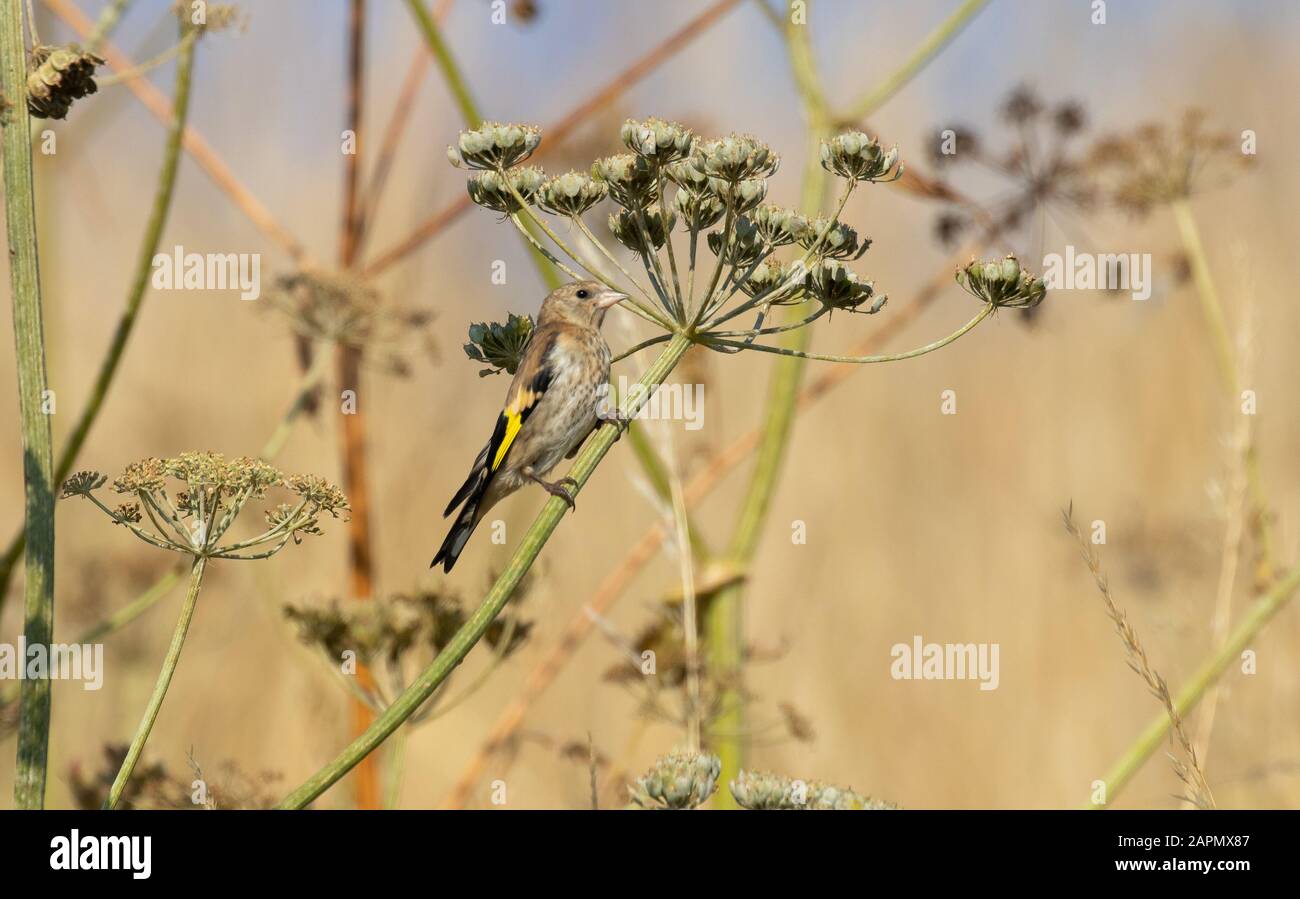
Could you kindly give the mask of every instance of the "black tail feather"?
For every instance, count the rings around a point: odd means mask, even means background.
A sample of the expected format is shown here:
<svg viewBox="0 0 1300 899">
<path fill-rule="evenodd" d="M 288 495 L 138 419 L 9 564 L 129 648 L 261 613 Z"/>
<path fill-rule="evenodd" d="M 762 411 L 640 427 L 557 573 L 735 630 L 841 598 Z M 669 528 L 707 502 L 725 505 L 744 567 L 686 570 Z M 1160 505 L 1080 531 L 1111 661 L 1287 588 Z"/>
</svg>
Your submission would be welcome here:
<svg viewBox="0 0 1300 899">
<path fill-rule="evenodd" d="M 471 497 L 459 514 L 430 565 L 431 569 L 442 563 L 445 572 L 450 572 L 477 524 L 478 497 Z"/>
<path fill-rule="evenodd" d="M 444 511 L 444 517 L 448 516 L 469 497 L 484 488 L 489 475 L 486 465 L 488 451 L 488 447 L 485 446 L 476 459 L 469 475 L 464 483 L 457 491 Z"/>
</svg>

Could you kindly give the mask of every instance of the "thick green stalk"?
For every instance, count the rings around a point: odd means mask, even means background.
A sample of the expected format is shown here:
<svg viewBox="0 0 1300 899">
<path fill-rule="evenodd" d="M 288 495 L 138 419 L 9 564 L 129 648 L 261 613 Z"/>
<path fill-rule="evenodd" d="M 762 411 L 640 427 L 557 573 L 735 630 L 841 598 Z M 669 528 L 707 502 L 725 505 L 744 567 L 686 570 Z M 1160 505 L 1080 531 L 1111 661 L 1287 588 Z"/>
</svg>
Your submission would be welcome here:
<svg viewBox="0 0 1300 899">
<path fill-rule="evenodd" d="M 94 643 L 120 630 L 136 620 L 164 598 L 181 577 L 181 571 L 173 570 L 163 575 L 143 592 L 119 609 L 93 625 L 72 642 L 76 644 Z M 259 453 L 259 458 L 270 462 L 281 451 L 292 430 L 292 426 L 306 410 L 317 387 L 324 378 L 330 359 L 329 354 L 318 352 L 313 355 L 313 364 L 301 379 L 292 402 Z M 0 687 L 0 707 L 14 700 L 19 688 L 19 681 L 9 681 Z"/>
<path fill-rule="evenodd" d="M 475 611 L 434 660 L 367 729 L 334 759 L 292 792 L 280 803 L 280 808 L 302 808 L 316 799 L 377 747 L 410 717 L 466 657 L 501 611 L 559 523 L 568 507 L 559 497 L 551 497 L 522 539 L 515 553 Z M 631 416 L 645 403 L 651 390 L 663 383 L 691 344 L 688 338 L 677 334 L 639 381 L 643 388 L 624 401 L 622 415 Z M 611 422 L 599 428 L 580 453 L 567 474 L 577 482 L 580 491 L 619 435 L 619 427 Z"/>
<path fill-rule="evenodd" d="M 710 747 L 722 763 L 721 782 L 730 782 L 746 764 L 749 745 L 744 697 L 740 684 L 744 646 L 742 581 L 720 589 L 709 604 L 706 621 L 706 655 L 711 675 L 720 685 L 716 714 L 711 724 Z M 775 488 L 793 420 L 794 404 L 806 360 L 798 357 L 783 357 L 774 364 L 756 463 L 728 551 L 728 561 L 743 570 L 752 559 Z M 792 70 L 807 118 L 808 137 L 801 191 L 801 208 L 809 217 L 820 212 L 825 199 L 827 176 L 819 162 L 819 143 L 831 130 L 830 116 L 813 55 L 807 26 L 787 21 L 784 32 Z M 785 340 L 791 349 L 803 351 L 807 346 L 811 329 L 798 329 Z M 719 791 L 714 806 L 721 808 L 738 808 L 729 791 Z"/>
<path fill-rule="evenodd" d="M 26 53 L 23 36 L 22 0 L 0 0 L 0 95 L 14 105 L 2 127 L 4 190 L 25 481 L 25 537 L 32 548 L 26 559 L 24 601 L 24 635 L 28 645 L 50 645 L 53 628 L 54 523 L 54 484 L 50 419 L 43 409 L 47 388 L 29 119 L 26 107 Z M 42 809 L 45 795 L 50 707 L 50 682 L 46 677 L 22 680 L 14 793 L 16 808 Z"/>
<path fill-rule="evenodd" d="M 146 709 L 111 788 L 103 807 L 110 810 L 115 808 L 136 766 L 153 727 L 175 671 L 195 609 L 207 560 L 205 556 L 197 556 L 192 566 L 189 587 L 172 638 Z"/>
<path fill-rule="evenodd" d="M 797 355 L 784 355 L 774 366 L 756 465 L 729 549 L 730 561 L 746 568 L 752 560 L 772 501 L 788 443 L 805 360 Z M 713 674 L 723 685 L 712 747 L 722 762 L 721 782 L 729 782 L 744 765 L 748 744 L 743 693 L 738 682 L 743 665 L 743 579 L 721 590 L 711 602 L 706 623 L 707 656 Z M 838 118 L 831 112 L 818 73 L 807 26 L 794 24 L 792 15 L 782 23 L 792 71 L 808 122 L 809 140 L 801 200 L 802 209 L 810 215 L 822 209 L 827 175 L 819 165 L 819 142 L 830 134 Z M 900 67 L 853 105 L 849 119 L 858 119 L 874 112 L 932 60 L 988 1 L 968 0 L 922 42 Z M 806 352 L 811 328 L 793 330 L 785 347 L 798 353 Z M 736 807 L 729 791 L 719 791 L 716 805 L 726 808 Z"/>
<path fill-rule="evenodd" d="M 112 340 L 101 363 L 89 396 L 60 451 L 53 479 L 55 485 L 61 484 L 71 471 L 86 440 L 103 407 L 139 315 L 174 194 L 190 97 L 195 42 L 199 33 L 191 29 L 181 39 L 175 83 L 174 114 L 166 139 L 163 162 L 158 178 L 150 214 L 138 253 L 134 272 L 125 307 L 118 320 Z M 0 612 L 13 570 L 25 547 L 26 533 L 19 533 L 11 541 L 0 561 Z"/>
<path fill-rule="evenodd" d="M 1247 610 L 1246 614 L 1222 646 L 1218 647 L 1202 664 L 1175 700 L 1175 705 L 1181 717 L 1188 715 L 1205 693 L 1232 665 L 1240 660 L 1241 654 L 1261 630 L 1291 599 L 1300 586 L 1300 565 L 1281 578 Z M 1103 808 L 1110 804 L 1152 754 L 1162 745 L 1171 726 L 1168 714 L 1163 711 L 1154 717 L 1132 745 L 1105 776 L 1106 804 L 1088 803 L 1087 808 Z"/>
<path fill-rule="evenodd" d="M 407 0 L 407 4 L 454 99 L 465 125 L 470 128 L 477 128 L 482 124 L 483 118 L 455 58 L 442 36 L 440 27 L 424 4 L 423 0 Z M 556 270 L 534 246 L 526 245 L 530 255 L 544 283 L 551 291 L 560 286 L 561 280 Z M 536 239 L 537 233 L 534 227 L 525 222 L 525 226 Z"/>
<path fill-rule="evenodd" d="M 743 581 L 739 580 L 719 590 L 708 604 L 706 623 L 706 655 L 711 675 L 721 686 L 710 746 L 722 763 L 722 783 L 730 782 L 746 764 L 749 743 L 743 691 L 740 684 L 744 646 L 743 617 Z M 794 417 L 795 403 L 806 359 L 782 356 L 774 365 L 765 408 L 767 412 L 756 456 L 756 464 L 727 553 L 728 561 L 743 571 L 752 562 L 777 483 Z M 820 211 L 824 203 L 827 178 L 817 159 L 818 141 L 829 133 L 823 106 L 810 108 L 810 139 L 801 195 L 801 209 L 811 216 Z M 787 341 L 791 349 L 802 351 L 807 347 L 810 329 L 792 331 Z M 720 808 L 738 808 L 729 791 L 719 791 L 714 804 Z"/>
</svg>

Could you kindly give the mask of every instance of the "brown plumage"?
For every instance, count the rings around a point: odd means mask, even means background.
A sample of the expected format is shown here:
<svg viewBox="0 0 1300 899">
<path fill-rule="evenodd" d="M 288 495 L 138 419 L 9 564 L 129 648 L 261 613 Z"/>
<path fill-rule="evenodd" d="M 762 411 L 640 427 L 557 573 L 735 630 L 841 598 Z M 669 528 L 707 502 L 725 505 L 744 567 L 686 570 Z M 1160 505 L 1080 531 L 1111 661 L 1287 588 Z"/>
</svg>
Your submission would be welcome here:
<svg viewBox="0 0 1300 899">
<path fill-rule="evenodd" d="M 489 441 L 478 455 L 470 474 L 444 511 L 444 518 L 460 507 L 456 520 L 430 566 L 442 564 L 449 573 L 475 527 L 496 503 L 532 480 L 573 506 L 574 502 L 564 483 L 542 480 L 567 455 L 572 455 L 598 423 L 597 412 L 603 389 L 608 383 L 611 353 L 600 331 L 607 310 L 627 297 L 592 280 L 563 285 L 545 299 Z"/>
</svg>

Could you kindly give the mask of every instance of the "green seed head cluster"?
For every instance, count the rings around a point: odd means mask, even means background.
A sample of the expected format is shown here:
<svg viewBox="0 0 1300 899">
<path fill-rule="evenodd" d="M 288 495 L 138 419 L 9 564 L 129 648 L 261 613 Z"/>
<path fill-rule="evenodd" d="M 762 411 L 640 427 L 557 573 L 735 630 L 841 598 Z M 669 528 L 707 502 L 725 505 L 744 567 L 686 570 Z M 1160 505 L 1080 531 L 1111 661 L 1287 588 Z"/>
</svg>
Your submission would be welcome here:
<svg viewBox="0 0 1300 899">
<path fill-rule="evenodd" d="M 697 146 L 697 152 L 686 160 L 688 164 L 706 176 L 732 182 L 773 176 L 779 168 L 780 159 L 765 143 L 749 136 L 732 134 L 726 137 L 700 142 Z"/>
<path fill-rule="evenodd" d="M 810 219 L 791 209 L 767 202 L 770 177 L 779 170 L 780 159 L 766 143 L 746 134 L 704 139 L 678 123 L 649 118 L 624 122 L 619 136 L 629 151 L 597 159 L 588 173 L 572 172 L 547 178 L 539 169 L 517 167 L 537 146 L 541 134 L 529 126 L 492 124 L 462 134 L 451 151 L 452 163 L 482 170 L 469 178 L 468 191 L 476 204 L 511 215 L 521 229 L 523 217 L 537 218 L 534 209 L 576 221 L 608 199 L 616 206 L 607 217 L 608 231 L 618 244 L 640 257 L 650 288 L 637 285 L 627 307 L 659 325 L 690 327 L 709 346 L 708 333 L 743 338 L 789 330 L 789 326 L 763 329 L 764 319 L 773 306 L 792 305 L 810 297 L 835 310 L 878 311 L 885 301 L 869 282 L 841 264 L 862 258 L 872 241 L 836 218 Z M 821 144 L 821 164 L 847 182 L 837 215 L 855 184 L 895 180 L 902 172 L 896 148 L 882 149 L 878 140 L 850 130 Z M 514 345 L 506 335 L 481 324 L 466 354 L 504 371 Z M 603 281 L 607 276 L 538 219 L 541 229 L 575 263 Z M 634 282 L 638 280 L 581 221 L 577 230 L 594 242 L 601 255 Z M 749 331 L 713 331 L 718 325 L 754 309 L 755 320 Z M 681 226 L 689 235 L 689 247 L 676 247 L 672 233 Z M 706 246 L 715 259 L 699 262 L 698 246 Z M 774 254 L 784 249 L 796 258 L 782 264 Z M 724 308 L 739 296 L 733 309 Z"/>
<path fill-rule="evenodd" d="M 542 185 L 539 195 L 539 205 L 546 211 L 555 215 L 573 217 L 580 216 L 607 197 L 608 190 L 605 184 L 585 174 L 571 171 L 565 174 L 549 178 Z"/>
<path fill-rule="evenodd" d="M 621 137 L 624 143 L 633 153 L 656 160 L 660 165 L 670 163 L 687 158 L 691 153 L 696 139 L 691 130 L 675 123 L 667 122 L 652 117 L 643 121 L 627 120 L 621 128 Z"/>
<path fill-rule="evenodd" d="M 832 222 L 825 218 L 816 218 L 800 237 L 800 244 L 807 249 L 819 249 L 820 255 L 833 259 L 855 261 L 861 258 L 872 244 L 869 238 L 860 238 L 855 229 L 848 225 L 837 221 Z"/>
<path fill-rule="evenodd" d="M 669 212 L 666 226 L 661 212 L 657 209 L 634 211 L 623 209 L 609 216 L 608 226 L 615 239 L 624 246 L 636 253 L 648 254 L 663 247 L 676 221 L 675 213 Z"/>
<path fill-rule="evenodd" d="M 688 227 L 697 230 L 710 227 L 718 223 L 723 217 L 726 211 L 725 202 L 716 194 L 704 189 L 683 186 L 678 189 L 674 198 L 674 205 Z"/>
<path fill-rule="evenodd" d="M 299 542 L 303 534 L 320 534 L 319 520 L 324 514 L 336 518 L 348 511 L 348 502 L 340 489 L 314 474 L 287 476 L 262 460 L 245 457 L 230 459 L 213 452 L 188 452 L 172 458 L 150 458 L 129 464 L 112 483 L 113 492 L 134 499 L 111 510 L 94 495 L 108 480 L 98 472 L 86 471 L 73 474 L 62 486 L 62 497 L 80 496 L 91 501 L 116 524 L 125 526 L 144 541 L 158 547 L 198 557 L 260 560 L 276 553 L 290 541 Z M 268 530 L 249 539 L 222 543 L 222 538 L 250 501 L 264 499 L 273 487 L 295 495 L 297 501 L 267 510 Z"/>
<path fill-rule="evenodd" d="M 752 810 L 896 810 L 896 805 L 860 795 L 851 790 L 815 781 L 805 782 L 766 772 L 742 770 L 729 786 L 733 796 L 743 808 Z"/>
<path fill-rule="evenodd" d="M 884 307 L 887 301 L 887 295 L 875 293 L 874 282 L 862 278 L 838 260 L 826 259 L 815 263 L 807 272 L 804 279 L 805 292 L 823 305 L 831 309 L 874 314 Z"/>
<path fill-rule="evenodd" d="M 821 165 L 827 170 L 840 177 L 857 181 L 876 182 L 886 182 L 896 180 L 902 176 L 903 167 L 899 161 L 899 154 L 896 146 L 886 150 L 881 147 L 878 140 L 858 131 L 848 131 L 820 143 Z"/>
<path fill-rule="evenodd" d="M 633 154 L 618 154 L 596 160 L 592 167 L 592 175 L 605 185 L 611 199 L 626 209 L 644 209 L 656 203 L 659 197 L 658 170 L 651 157 Z"/>
<path fill-rule="evenodd" d="M 503 371 L 513 375 L 517 369 L 535 324 L 530 316 L 521 316 L 510 313 L 505 324 L 495 322 L 470 324 L 468 332 L 469 342 L 464 345 L 464 351 L 471 360 L 491 366 L 480 371 L 481 377 L 499 373 Z"/>
<path fill-rule="evenodd" d="M 973 259 L 964 267 L 957 269 L 956 280 L 963 289 L 984 302 L 1000 308 L 1031 308 L 1040 304 L 1045 297 L 1046 288 L 1042 281 L 1021 268 L 1018 260 L 1012 253 L 1001 260 L 983 262 Z"/>
<path fill-rule="evenodd" d="M 795 211 L 771 204 L 766 204 L 757 208 L 749 215 L 761 238 L 772 247 L 779 247 L 802 241 L 811 229 L 808 218 Z"/>
<path fill-rule="evenodd" d="M 83 51 L 78 45 L 72 44 L 63 46 L 38 46 L 30 54 L 27 88 L 28 110 L 36 118 L 64 119 L 74 101 L 97 92 L 97 86 L 94 77 L 96 67 L 104 64 L 104 59 L 92 53 Z"/>
<path fill-rule="evenodd" d="M 500 170 L 510 168 L 524 161 L 534 152 L 541 140 L 541 130 L 535 126 L 486 122 L 478 128 L 460 133 L 456 146 L 448 146 L 448 159 L 454 166 L 480 170 Z"/>
<path fill-rule="evenodd" d="M 772 295 L 776 302 L 787 304 L 800 301 L 798 296 L 791 296 L 789 292 L 781 292 L 778 296 L 778 289 L 791 280 L 790 266 L 786 266 L 776 259 L 769 259 L 756 266 L 742 285 L 742 289 L 748 296 Z"/>
<path fill-rule="evenodd" d="M 540 168 L 531 165 L 512 169 L 503 174 L 493 170 L 479 172 L 467 179 L 467 191 L 472 201 L 478 205 L 509 215 L 520 210 L 521 205 L 515 195 L 516 191 L 526 202 L 531 203 L 545 180 L 545 175 Z"/>
<path fill-rule="evenodd" d="M 730 206 L 734 212 L 741 214 L 747 213 L 754 209 L 767 197 L 767 180 L 760 178 L 746 179 L 734 182 L 712 177 L 710 184 L 711 191 L 721 200 L 724 206 Z"/>
<path fill-rule="evenodd" d="M 692 188 L 698 190 L 703 190 L 709 187 L 713 179 L 694 164 L 693 160 L 684 160 L 663 167 L 665 178 L 681 188 Z"/>
<path fill-rule="evenodd" d="M 632 802 L 641 808 L 682 810 L 695 808 L 703 803 L 715 792 L 721 769 L 720 759 L 715 755 L 681 753 L 659 758 L 649 772 L 637 780 L 635 786 L 629 788 Z"/>
<path fill-rule="evenodd" d="M 723 235 L 721 231 L 710 232 L 707 237 L 707 242 L 711 251 L 725 262 L 733 265 L 742 270 L 746 270 L 758 264 L 770 250 L 753 221 L 743 216 L 736 222 L 730 240 L 723 246 Z"/>
</svg>

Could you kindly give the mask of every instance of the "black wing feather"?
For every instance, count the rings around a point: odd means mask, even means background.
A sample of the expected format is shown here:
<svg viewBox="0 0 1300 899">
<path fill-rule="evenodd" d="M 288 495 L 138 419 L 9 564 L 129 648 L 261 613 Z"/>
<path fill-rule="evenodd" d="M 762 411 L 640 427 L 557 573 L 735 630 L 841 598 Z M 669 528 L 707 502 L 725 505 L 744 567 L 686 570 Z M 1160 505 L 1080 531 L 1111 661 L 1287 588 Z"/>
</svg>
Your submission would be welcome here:
<svg viewBox="0 0 1300 899">
<path fill-rule="evenodd" d="M 487 444 L 477 457 L 468 478 L 452 498 L 444 512 L 444 517 L 448 516 L 466 500 L 473 496 L 481 496 L 489 484 L 495 472 L 490 466 L 490 462 L 495 456 L 506 437 L 509 417 L 504 411 L 499 414 L 492 434 Z M 538 371 L 529 382 L 519 386 L 534 395 L 533 403 L 520 411 L 521 428 L 554 379 L 554 371 L 549 359 L 551 349 L 554 343 L 554 335 L 550 335 L 543 350 L 542 361 Z"/>
</svg>

